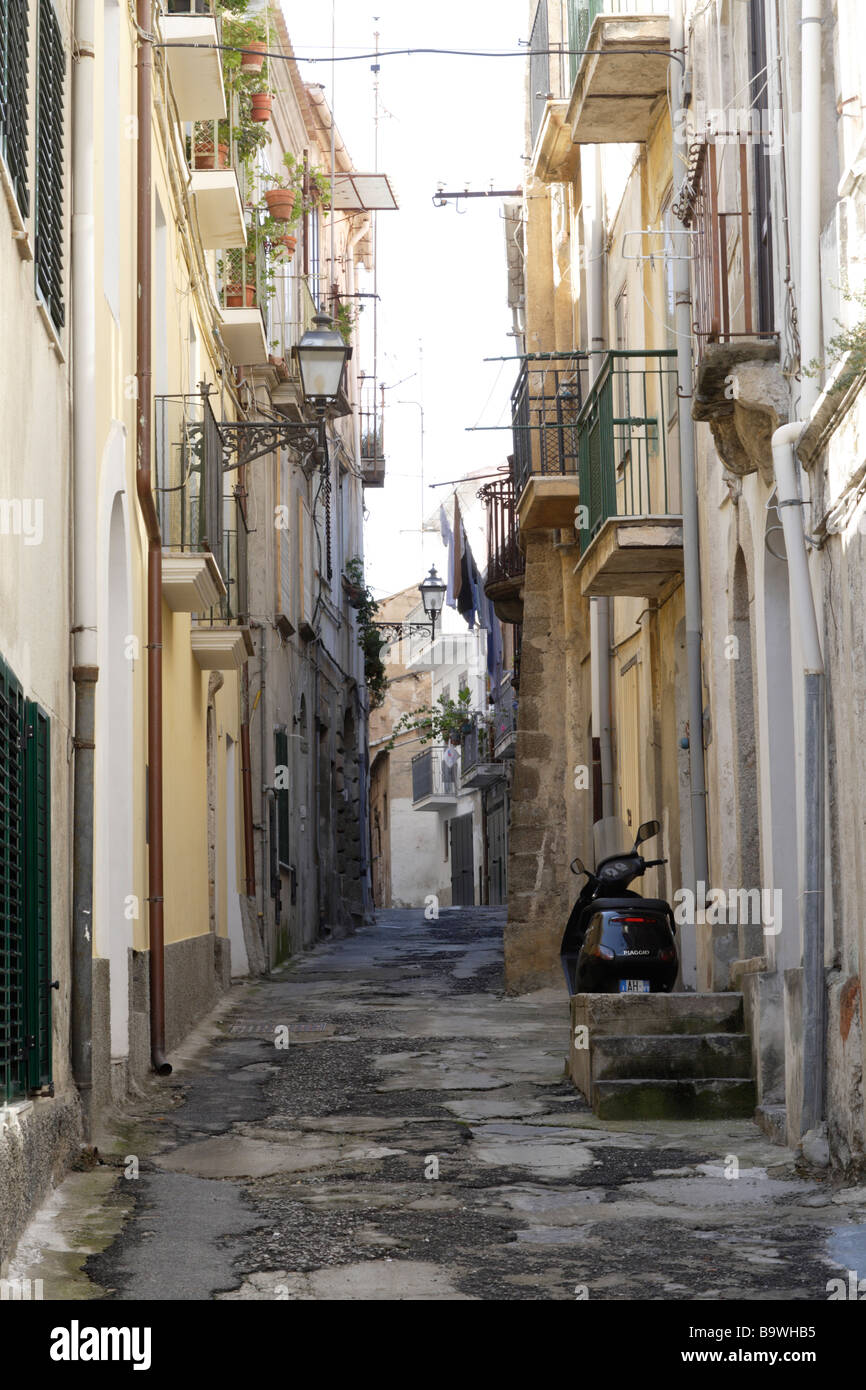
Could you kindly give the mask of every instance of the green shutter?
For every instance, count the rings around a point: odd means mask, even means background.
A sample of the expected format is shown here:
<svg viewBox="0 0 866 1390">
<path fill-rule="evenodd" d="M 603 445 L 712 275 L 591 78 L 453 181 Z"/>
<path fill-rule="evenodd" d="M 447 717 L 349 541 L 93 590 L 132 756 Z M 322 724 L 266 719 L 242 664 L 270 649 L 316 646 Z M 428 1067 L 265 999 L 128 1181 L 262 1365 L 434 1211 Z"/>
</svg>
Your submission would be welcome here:
<svg viewBox="0 0 866 1390">
<path fill-rule="evenodd" d="M 50 728 L 48 716 L 38 705 L 28 702 L 26 711 L 27 737 L 25 756 L 25 933 L 27 1084 L 33 1090 L 51 1085 L 51 931 Z"/>
<path fill-rule="evenodd" d="M 0 0 L 0 147 L 10 175 L 19 209 L 24 218 L 29 214 L 29 198 L 27 156 L 28 101 L 28 0 Z"/>
<path fill-rule="evenodd" d="M 278 858 L 280 864 L 287 867 L 290 861 L 289 832 L 289 789 L 285 787 L 276 789 L 278 844 Z M 286 731 L 277 730 L 275 734 L 275 766 L 288 768 L 288 736 Z"/>
<path fill-rule="evenodd" d="M 25 977 L 23 944 L 24 892 L 23 800 L 24 796 L 22 743 L 24 707 L 22 690 L 14 675 L 0 658 L 0 1099 L 8 1101 L 26 1090 L 23 1060 L 25 993 Z"/>
<path fill-rule="evenodd" d="M 37 288 L 55 326 L 60 329 L 64 322 L 63 272 L 64 112 L 65 56 L 60 30 L 51 0 L 39 0 L 39 28 L 37 74 L 36 138 L 36 196 L 35 255 Z"/>
</svg>

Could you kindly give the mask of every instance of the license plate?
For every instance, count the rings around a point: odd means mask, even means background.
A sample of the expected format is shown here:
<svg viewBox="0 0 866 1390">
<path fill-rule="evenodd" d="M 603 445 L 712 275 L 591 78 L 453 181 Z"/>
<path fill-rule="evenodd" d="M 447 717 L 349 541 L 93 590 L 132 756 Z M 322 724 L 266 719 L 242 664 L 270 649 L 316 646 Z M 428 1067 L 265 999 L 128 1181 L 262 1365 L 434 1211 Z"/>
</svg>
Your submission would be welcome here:
<svg viewBox="0 0 866 1390">
<path fill-rule="evenodd" d="M 650 981 L 641 979 L 619 979 L 619 992 L 624 993 L 650 993 Z"/>
</svg>

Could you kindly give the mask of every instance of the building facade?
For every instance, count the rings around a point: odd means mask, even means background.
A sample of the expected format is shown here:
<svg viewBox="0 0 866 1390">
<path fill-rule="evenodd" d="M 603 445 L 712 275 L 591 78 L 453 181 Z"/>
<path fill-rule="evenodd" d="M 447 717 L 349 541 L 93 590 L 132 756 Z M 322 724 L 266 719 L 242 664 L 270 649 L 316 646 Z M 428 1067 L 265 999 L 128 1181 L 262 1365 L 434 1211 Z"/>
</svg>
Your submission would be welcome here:
<svg viewBox="0 0 866 1390">
<path fill-rule="evenodd" d="M 506 551 L 500 593 L 523 623 L 511 833 L 507 975 L 514 990 L 556 980 L 558 942 L 576 889 L 567 868 L 575 852 L 591 858 L 593 822 L 615 813 L 631 828 L 657 817 L 663 829 L 653 853 L 669 861 L 643 887 L 680 905 L 681 990 L 742 990 L 753 1049 L 758 1119 L 772 1135 L 789 1142 L 826 1130 L 834 1162 L 857 1163 L 863 1152 L 860 901 L 851 834 L 863 818 L 862 767 L 854 741 L 862 683 L 853 619 L 861 571 L 860 412 L 862 408 L 862 117 L 855 99 L 863 17 L 854 5 L 617 3 L 531 4 L 526 186 L 522 206 L 509 208 L 509 297 L 524 356 L 514 394 L 513 547 Z"/>
<path fill-rule="evenodd" d="M 171 1069 L 170 1053 L 238 977 L 259 973 L 326 934 L 358 925 L 370 902 L 366 796 L 368 759 L 365 666 L 342 575 L 362 553 L 363 487 L 384 481 L 377 419 L 366 443 L 360 409 L 360 287 L 371 260 L 374 209 L 395 206 L 387 180 L 359 177 L 319 89 L 302 83 L 281 12 L 256 2 L 224 9 L 176 0 L 164 7 L 78 4 L 73 27 L 52 0 L 21 1 L 2 20 L 4 116 L 0 125 L 6 244 L 0 259 L 8 315 L 7 440 L 0 465 L 0 679 L 2 683 L 0 997 L 0 1261 L 33 1208 L 129 1090 Z M 335 322 L 350 356 L 340 389 L 320 414 L 304 397 L 294 350 L 318 313 Z"/>
</svg>

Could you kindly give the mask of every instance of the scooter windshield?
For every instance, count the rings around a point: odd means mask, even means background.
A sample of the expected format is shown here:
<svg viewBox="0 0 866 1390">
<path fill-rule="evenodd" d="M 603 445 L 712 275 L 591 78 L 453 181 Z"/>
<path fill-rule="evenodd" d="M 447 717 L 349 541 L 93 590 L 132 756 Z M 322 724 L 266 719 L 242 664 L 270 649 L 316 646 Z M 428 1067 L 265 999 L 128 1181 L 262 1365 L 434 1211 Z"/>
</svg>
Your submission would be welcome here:
<svg viewBox="0 0 866 1390">
<path fill-rule="evenodd" d="M 635 835 L 619 817 L 612 816 L 601 819 L 594 824 L 593 833 L 595 864 L 597 866 L 606 858 L 629 855 L 633 852 Z"/>
</svg>

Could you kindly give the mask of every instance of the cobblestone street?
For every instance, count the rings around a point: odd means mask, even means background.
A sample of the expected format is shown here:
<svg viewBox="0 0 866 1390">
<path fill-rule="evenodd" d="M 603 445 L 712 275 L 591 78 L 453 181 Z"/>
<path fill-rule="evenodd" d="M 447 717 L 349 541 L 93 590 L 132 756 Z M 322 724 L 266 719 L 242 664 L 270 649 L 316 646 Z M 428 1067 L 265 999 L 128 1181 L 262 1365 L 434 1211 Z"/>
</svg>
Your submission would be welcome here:
<svg viewBox="0 0 866 1390">
<path fill-rule="evenodd" d="M 509 999 L 500 985 L 503 913 L 496 909 L 445 910 L 438 921 L 426 922 L 421 911 L 388 911 L 354 937 L 321 945 L 279 975 L 233 991 L 217 1022 L 195 1036 L 169 1082 L 156 1085 L 112 1141 L 100 1140 L 101 1163 L 70 1176 L 32 1225 L 19 1249 L 13 1274 L 43 1279 L 45 1299 L 575 1299 L 827 1299 L 827 1280 L 864 1262 L 866 1189 L 845 1194 L 796 1172 L 793 1154 L 770 1144 L 750 1122 L 598 1122 L 563 1075 L 568 1026 L 564 990 Z"/>
</svg>

